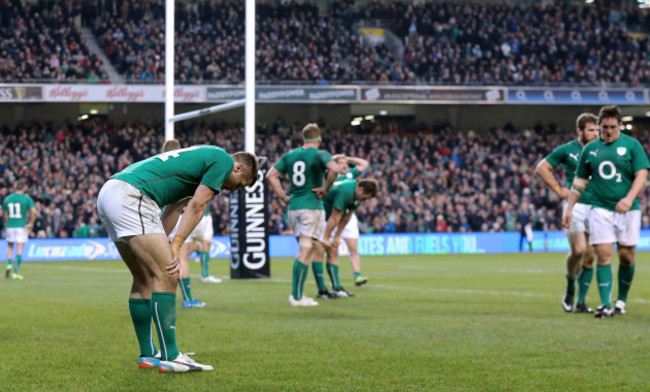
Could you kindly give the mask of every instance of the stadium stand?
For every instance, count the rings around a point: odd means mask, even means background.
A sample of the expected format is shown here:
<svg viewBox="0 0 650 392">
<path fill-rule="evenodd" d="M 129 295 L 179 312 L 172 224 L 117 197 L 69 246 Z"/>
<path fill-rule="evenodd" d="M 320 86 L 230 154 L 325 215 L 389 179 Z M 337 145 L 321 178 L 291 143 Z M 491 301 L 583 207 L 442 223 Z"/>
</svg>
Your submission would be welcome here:
<svg viewBox="0 0 650 392">
<path fill-rule="evenodd" d="M 109 83 L 109 79 L 96 55 L 90 51 L 79 30 L 81 6 L 70 1 L 64 3 L 46 2 L 23 5 L 21 1 L 0 1 L 0 82 L 22 83 L 54 81 L 59 83 L 76 82 L 93 84 L 100 83 Z"/>
<path fill-rule="evenodd" d="M 460 131 L 444 125 L 434 124 L 409 133 L 389 134 L 384 130 L 362 135 L 353 128 L 342 131 L 325 128 L 324 149 L 366 158 L 372 163 L 366 175 L 380 179 L 380 192 L 377 198 L 360 207 L 358 213 L 362 232 L 440 232 L 515 231 L 517 208 L 524 197 L 536 205 L 535 228 L 553 230 L 560 228 L 559 201 L 556 195 L 549 192 L 532 172 L 537 162 L 555 147 L 571 139 L 573 132 L 549 126 L 517 130 L 508 125 L 483 134 Z M 29 177 L 31 186 L 29 193 L 43 213 L 32 234 L 43 237 L 66 237 L 105 234 L 97 230 L 95 206 L 97 193 L 107 177 L 133 163 L 158 153 L 163 142 L 162 124 L 150 123 L 107 124 L 99 119 L 74 125 L 34 123 L 14 128 L 2 127 L 0 147 L 0 199 L 8 195 L 16 178 Z M 182 145 L 205 144 L 228 146 L 233 151 L 243 147 L 237 140 L 243 140 L 240 124 L 214 123 L 193 123 L 180 126 L 176 134 Z M 300 144 L 299 123 L 293 126 L 280 119 L 281 123 L 268 128 L 266 136 L 258 139 L 256 149 L 260 156 L 277 157 Z M 215 235 L 228 235 L 228 198 L 213 198 Z M 286 213 L 274 197 L 270 207 L 269 230 L 275 234 L 288 232 Z M 647 202 L 650 190 L 646 188 L 640 199 L 643 208 L 644 228 L 650 228 L 650 206 Z M 646 150 L 650 149 L 648 129 L 636 133 Z M 281 136 L 273 129 L 281 124 L 291 136 Z"/>
<path fill-rule="evenodd" d="M 257 44 L 258 58 L 257 80 L 261 83 L 299 83 L 303 84 L 382 83 L 478 85 L 603 85 L 638 86 L 650 83 L 650 70 L 647 39 L 635 39 L 628 31 L 647 29 L 647 15 L 634 8 L 622 9 L 584 5 L 580 7 L 566 1 L 544 6 L 531 3 L 511 5 L 468 2 L 422 2 L 414 5 L 406 1 L 370 1 L 364 4 L 348 0 L 335 0 L 325 13 L 311 3 L 259 1 L 257 6 L 258 18 Z M 29 5 L 16 0 L 0 3 L 1 44 L 0 49 L 0 81 L 20 82 L 50 80 L 70 82 L 110 83 L 102 64 L 81 37 L 80 25 L 90 26 L 116 71 L 132 83 L 162 83 L 164 64 L 164 6 L 160 1 L 45 2 Z M 244 2 L 234 0 L 177 3 L 175 79 L 183 84 L 238 84 L 244 80 Z M 366 25 L 381 26 L 396 35 L 401 49 L 364 43 L 356 28 Z"/>
</svg>

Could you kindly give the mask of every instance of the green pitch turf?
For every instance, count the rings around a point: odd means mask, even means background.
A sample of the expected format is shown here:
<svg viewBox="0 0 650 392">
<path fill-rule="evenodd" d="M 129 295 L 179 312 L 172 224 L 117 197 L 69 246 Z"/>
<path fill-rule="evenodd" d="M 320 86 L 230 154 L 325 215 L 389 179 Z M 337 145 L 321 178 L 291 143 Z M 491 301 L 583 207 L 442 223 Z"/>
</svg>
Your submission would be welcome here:
<svg viewBox="0 0 650 392">
<path fill-rule="evenodd" d="M 564 254 L 542 254 L 363 257 L 363 270 L 370 280 L 366 287 L 353 287 L 348 258 L 342 258 L 341 278 L 347 290 L 357 293 L 354 298 L 325 300 L 316 308 L 290 308 L 289 300 L 292 259 L 273 259 L 271 280 L 226 280 L 220 284 L 203 284 L 198 281 L 199 265 L 192 262 L 194 296 L 208 303 L 206 309 L 182 309 L 178 301 L 177 336 L 181 352 L 196 352 L 195 360 L 215 366 L 214 372 L 187 374 L 164 374 L 137 368 L 138 349 L 128 311 L 130 276 L 120 261 L 48 262 L 23 262 L 24 281 L 0 280 L 0 391 L 450 391 L 650 391 L 650 270 L 647 253 L 640 253 L 626 315 L 598 321 L 592 315 L 563 313 L 560 302 L 564 289 Z M 212 261 L 211 270 L 216 275 L 228 275 L 227 261 Z M 599 303 L 595 280 L 586 302 L 594 308 Z M 316 294 L 312 275 L 305 289 L 309 296 Z"/>
</svg>

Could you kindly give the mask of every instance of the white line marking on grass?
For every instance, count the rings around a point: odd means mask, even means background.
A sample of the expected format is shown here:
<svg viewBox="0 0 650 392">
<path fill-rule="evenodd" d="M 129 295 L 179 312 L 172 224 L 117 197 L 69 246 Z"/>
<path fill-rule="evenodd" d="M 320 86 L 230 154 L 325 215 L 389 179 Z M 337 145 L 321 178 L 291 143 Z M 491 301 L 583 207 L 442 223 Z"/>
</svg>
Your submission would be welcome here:
<svg viewBox="0 0 650 392">
<path fill-rule="evenodd" d="M 543 298 L 556 298 L 556 295 L 530 293 L 515 291 L 478 290 L 472 289 L 433 288 L 433 287 L 424 288 L 416 287 L 410 287 L 381 284 L 372 284 L 372 287 L 375 287 L 392 290 L 417 291 L 425 291 L 449 293 L 477 295 L 512 296 Z M 128 273 L 128 269 L 118 270 L 99 268 L 76 267 L 47 265 L 30 265 L 30 268 L 34 267 L 39 268 L 61 269 L 77 271 L 86 271 L 95 272 L 99 270 L 103 272 Z M 259 279 L 263 282 L 269 282 L 283 284 L 289 284 L 293 281 L 289 279 L 280 279 L 274 278 L 272 279 Z M 631 302 L 646 304 L 650 303 L 650 300 L 641 298 L 631 298 Z M 191 275 L 192 278 L 197 278 L 201 275 Z M 222 275 L 225 280 L 230 276 Z M 250 282 L 255 280 L 246 280 Z"/>
<path fill-rule="evenodd" d="M 102 271 L 100 272 L 123 273 L 129 273 L 129 270 L 125 268 L 123 269 L 114 269 L 100 268 L 78 267 L 63 266 L 47 265 L 34 265 L 30 264 L 29 266 L 30 270 L 32 268 L 39 269 L 37 268 L 46 269 L 55 269 L 77 271 L 95 272 Z"/>
</svg>

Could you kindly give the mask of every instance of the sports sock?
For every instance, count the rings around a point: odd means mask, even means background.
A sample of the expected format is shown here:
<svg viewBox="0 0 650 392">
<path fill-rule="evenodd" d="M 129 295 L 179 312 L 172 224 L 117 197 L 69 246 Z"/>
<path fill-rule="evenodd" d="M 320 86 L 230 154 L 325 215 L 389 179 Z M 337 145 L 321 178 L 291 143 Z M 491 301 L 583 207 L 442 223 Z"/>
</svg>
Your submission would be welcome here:
<svg viewBox="0 0 650 392">
<path fill-rule="evenodd" d="M 618 277 L 618 298 L 616 299 L 626 302 L 628 293 L 632 283 L 635 271 L 635 264 L 630 267 L 625 267 L 619 264 Z"/>
<path fill-rule="evenodd" d="M 580 271 L 577 277 L 578 283 L 578 297 L 577 302 L 579 303 L 585 301 L 593 276 L 594 268 L 587 268 L 583 266 Z"/>
<path fill-rule="evenodd" d="M 292 295 L 295 300 L 299 300 L 302 298 L 303 294 L 304 285 L 306 280 L 306 276 L 308 275 L 309 267 L 301 262 L 297 259 L 294 260 L 292 283 Z"/>
<path fill-rule="evenodd" d="M 175 327 L 176 317 L 176 294 L 167 292 L 152 292 L 151 304 L 153 320 L 156 326 L 161 349 L 162 360 L 174 360 L 179 354 L 179 350 L 176 342 L 175 335 L 176 325 Z"/>
<path fill-rule="evenodd" d="M 202 270 L 202 277 L 207 277 L 210 275 L 209 272 L 209 263 L 210 259 L 209 252 L 201 252 L 200 255 Z"/>
<path fill-rule="evenodd" d="M 151 300 L 147 299 L 139 299 L 129 298 L 129 309 L 138 342 L 140 346 L 140 351 L 141 355 L 153 357 L 157 352 L 152 335 L 152 323 Z"/>
<path fill-rule="evenodd" d="M 12 259 L 9 259 L 7 260 L 6 269 L 10 270 L 11 268 L 12 270 Z"/>
<path fill-rule="evenodd" d="M 567 284 L 566 291 L 571 293 L 575 292 L 575 285 L 576 277 L 570 277 L 567 275 L 565 275 L 567 280 Z"/>
<path fill-rule="evenodd" d="M 182 293 L 183 297 L 183 300 L 187 302 L 191 302 L 193 299 L 191 292 L 190 278 L 183 278 L 179 280 L 179 285 L 181 288 Z"/>
<path fill-rule="evenodd" d="M 361 272 L 354 272 L 353 274 L 353 278 L 355 279 L 361 276 Z"/>
<path fill-rule="evenodd" d="M 312 261 L 311 265 L 312 269 L 318 288 L 319 291 L 325 290 L 327 289 L 325 283 L 324 279 L 324 275 L 323 262 L 321 261 Z"/>
<path fill-rule="evenodd" d="M 341 290 L 340 282 L 339 277 L 339 266 L 328 263 L 327 264 L 327 269 L 332 285 L 333 290 L 336 291 Z"/>
<path fill-rule="evenodd" d="M 18 274 L 20 266 L 22 262 L 22 257 L 21 255 L 17 255 L 16 258 L 16 262 L 14 266 L 14 271 L 17 275 Z"/>
<path fill-rule="evenodd" d="M 613 281 L 613 274 L 611 265 L 598 265 L 596 268 L 596 274 L 601 303 L 607 307 L 611 307 L 611 300 Z"/>
</svg>

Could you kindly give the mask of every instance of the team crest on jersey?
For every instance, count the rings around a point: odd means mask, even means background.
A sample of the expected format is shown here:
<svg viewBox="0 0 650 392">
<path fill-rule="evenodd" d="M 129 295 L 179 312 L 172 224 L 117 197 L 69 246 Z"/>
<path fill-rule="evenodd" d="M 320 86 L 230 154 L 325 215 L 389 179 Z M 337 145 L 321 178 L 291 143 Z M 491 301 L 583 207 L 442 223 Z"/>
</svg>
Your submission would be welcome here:
<svg viewBox="0 0 650 392">
<path fill-rule="evenodd" d="M 619 156 L 623 156 L 626 152 L 627 151 L 626 147 L 618 147 L 617 150 L 616 150 Z"/>
</svg>

